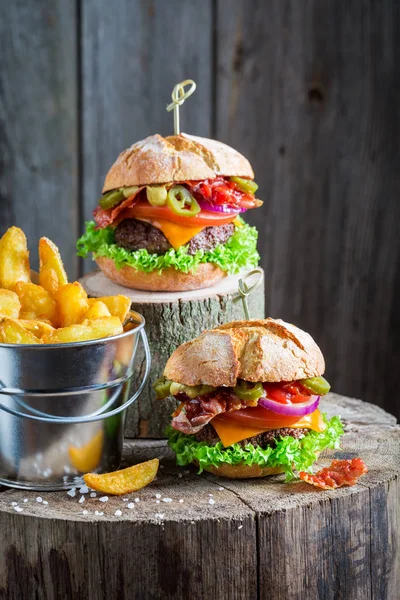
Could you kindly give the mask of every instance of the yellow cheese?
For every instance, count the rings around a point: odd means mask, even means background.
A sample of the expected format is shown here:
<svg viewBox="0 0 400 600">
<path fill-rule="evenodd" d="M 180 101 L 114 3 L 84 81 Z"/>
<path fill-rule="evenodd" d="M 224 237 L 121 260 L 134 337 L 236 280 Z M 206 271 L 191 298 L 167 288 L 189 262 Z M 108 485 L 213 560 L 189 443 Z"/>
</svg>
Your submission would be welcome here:
<svg viewBox="0 0 400 600">
<path fill-rule="evenodd" d="M 183 226 L 164 219 L 150 219 L 140 218 L 141 221 L 145 221 L 150 223 L 156 228 L 161 230 L 174 249 L 177 249 L 186 244 L 196 235 L 202 231 L 206 227 L 195 227 Z"/>
<path fill-rule="evenodd" d="M 256 436 L 261 433 L 282 427 L 299 428 L 304 428 L 311 429 L 318 432 L 322 432 L 325 428 L 325 424 L 318 408 L 313 413 L 303 416 L 293 424 L 289 425 L 283 425 L 279 426 L 278 424 L 273 427 L 265 428 L 261 428 L 245 426 L 235 420 L 221 419 L 217 416 L 212 419 L 211 423 L 221 440 L 223 445 L 226 447 L 250 437 Z"/>
</svg>

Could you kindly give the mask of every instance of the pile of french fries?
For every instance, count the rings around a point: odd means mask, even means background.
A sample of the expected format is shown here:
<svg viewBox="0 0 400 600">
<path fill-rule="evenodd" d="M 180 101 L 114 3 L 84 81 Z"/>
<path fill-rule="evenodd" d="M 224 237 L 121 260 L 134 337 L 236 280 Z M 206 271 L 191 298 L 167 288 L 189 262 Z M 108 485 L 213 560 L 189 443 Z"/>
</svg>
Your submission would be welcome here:
<svg viewBox="0 0 400 600">
<path fill-rule="evenodd" d="M 45 237 L 39 240 L 39 273 L 31 272 L 26 237 L 23 231 L 16 227 L 10 227 L 0 240 L 0 342 L 14 344 L 53 344 L 77 342 L 113 336 L 123 332 L 123 324 L 130 309 L 130 299 L 122 295 L 89 299 L 80 282 L 69 283 L 58 248 L 52 241 Z"/>
</svg>

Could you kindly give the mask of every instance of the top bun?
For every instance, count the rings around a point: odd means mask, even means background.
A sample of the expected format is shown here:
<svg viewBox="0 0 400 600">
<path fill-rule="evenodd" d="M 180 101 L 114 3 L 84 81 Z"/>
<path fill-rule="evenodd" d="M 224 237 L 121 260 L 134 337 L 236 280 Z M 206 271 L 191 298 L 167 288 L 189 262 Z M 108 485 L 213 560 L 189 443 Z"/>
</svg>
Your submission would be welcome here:
<svg viewBox="0 0 400 600">
<path fill-rule="evenodd" d="M 264 320 L 235 321 L 204 332 L 197 338 L 178 347 L 168 360 L 163 375 L 176 382 L 192 386 L 202 384 L 214 386 L 235 386 L 238 378 L 251 382 L 270 382 L 291 381 L 323 375 L 325 368 L 324 358 L 319 348 L 309 334 L 298 328 L 279 319 L 268 318 Z"/>
<path fill-rule="evenodd" d="M 165 137 L 156 134 L 138 142 L 122 152 L 107 174 L 103 189 L 103 193 L 116 188 L 150 184 L 157 184 L 190 180 L 202 180 L 219 176 L 238 176 L 253 179 L 254 173 L 248 160 L 242 155 L 231 147 L 216 140 L 182 134 Z"/>
</svg>

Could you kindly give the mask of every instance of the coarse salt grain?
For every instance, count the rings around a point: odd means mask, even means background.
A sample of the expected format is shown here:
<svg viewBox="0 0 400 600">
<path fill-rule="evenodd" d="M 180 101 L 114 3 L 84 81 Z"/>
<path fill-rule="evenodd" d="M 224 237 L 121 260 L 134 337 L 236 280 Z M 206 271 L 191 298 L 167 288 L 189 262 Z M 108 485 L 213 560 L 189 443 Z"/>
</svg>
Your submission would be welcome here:
<svg viewBox="0 0 400 600">
<path fill-rule="evenodd" d="M 79 503 L 82 504 L 85 500 L 85 496 L 84 498 L 83 494 L 79 500 Z"/>
<path fill-rule="evenodd" d="M 179 503 L 183 503 L 184 501 L 184 499 L 179 499 Z"/>
<path fill-rule="evenodd" d="M 84 510 L 83 509 L 82 514 L 87 515 L 88 514 L 88 510 Z"/>
<path fill-rule="evenodd" d="M 131 502 L 127 505 L 128 509 L 133 509 L 134 507 L 134 503 Z"/>
<path fill-rule="evenodd" d="M 114 514 L 116 515 L 114 516 L 118 516 L 118 517 L 122 515 L 122 511 L 118 509 L 119 510 L 116 510 Z"/>
<path fill-rule="evenodd" d="M 18 503 L 14 501 L 10 504 L 15 507 L 16 505 L 17 507 Z"/>
<path fill-rule="evenodd" d="M 156 513 L 155 516 L 157 518 L 163 519 L 165 515 L 166 514 L 160 513 Z"/>
<path fill-rule="evenodd" d="M 178 473 L 178 478 L 182 478 L 183 476 L 183 474 L 182 473 Z"/>
<path fill-rule="evenodd" d="M 219 487 L 218 490 L 220 491 L 222 491 L 226 488 L 222 487 Z"/>
<path fill-rule="evenodd" d="M 212 498 L 209 499 L 209 504 L 212 505 L 214 505 L 215 504 L 215 500 Z"/>
<path fill-rule="evenodd" d="M 23 510 L 23 508 L 18 506 L 16 506 L 14 507 L 15 511 L 20 512 L 24 511 Z"/>
<path fill-rule="evenodd" d="M 140 501 L 140 499 L 139 498 L 135 498 L 134 500 L 136 503 Z"/>
<path fill-rule="evenodd" d="M 172 498 L 163 498 L 163 502 L 170 503 L 168 502 L 172 502 Z"/>
<path fill-rule="evenodd" d="M 43 501 L 43 505 L 48 505 L 48 501 L 44 500 Z"/>
<path fill-rule="evenodd" d="M 160 500 L 156 500 L 156 503 L 159 504 L 160 502 Z"/>
<path fill-rule="evenodd" d="M 94 498 L 98 495 L 94 492 L 91 492 L 90 495 L 91 498 Z"/>
<path fill-rule="evenodd" d="M 241 526 L 238 526 L 238 530 L 242 529 L 243 527 L 243 525 L 239 525 Z"/>
<path fill-rule="evenodd" d="M 70 497 L 75 497 L 76 493 L 76 488 L 74 487 L 75 488 L 71 488 L 67 493 Z"/>
<path fill-rule="evenodd" d="M 129 498 L 123 498 L 124 503 L 125 502 L 128 502 L 129 500 Z"/>
<path fill-rule="evenodd" d="M 211 497 L 213 497 L 213 494 L 211 493 L 207 494 Z"/>
<path fill-rule="evenodd" d="M 161 497 L 161 494 L 157 493 L 156 495 L 155 493 L 155 497 L 158 499 L 162 498 Z"/>
<path fill-rule="evenodd" d="M 96 516 L 103 516 L 104 514 L 104 512 L 101 512 L 96 510 L 95 513 Z"/>
<path fill-rule="evenodd" d="M 80 487 L 80 490 L 79 490 L 81 494 L 85 494 L 89 492 L 89 489 L 87 485 L 84 485 Z"/>
<path fill-rule="evenodd" d="M 26 498 L 22 501 L 25 503 L 28 503 L 28 498 Z"/>
<path fill-rule="evenodd" d="M 107 497 L 109 496 L 102 496 L 104 497 L 100 497 L 99 500 L 99 501 L 105 503 L 103 502 L 107 502 L 109 498 Z"/>
<path fill-rule="evenodd" d="M 37 497 L 36 500 L 38 503 L 42 503 L 43 501 L 44 500 L 40 497 Z"/>
</svg>

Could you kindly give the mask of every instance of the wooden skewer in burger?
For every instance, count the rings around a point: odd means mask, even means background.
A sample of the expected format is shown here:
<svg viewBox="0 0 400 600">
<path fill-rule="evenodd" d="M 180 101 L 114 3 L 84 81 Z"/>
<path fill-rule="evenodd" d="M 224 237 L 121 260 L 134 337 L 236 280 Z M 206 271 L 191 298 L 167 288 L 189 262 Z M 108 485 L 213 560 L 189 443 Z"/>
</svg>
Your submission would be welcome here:
<svg viewBox="0 0 400 600">
<path fill-rule="evenodd" d="M 166 137 L 156 134 L 138 142 L 122 152 L 107 174 L 99 204 L 94 212 L 94 222 L 86 223 L 86 231 L 78 242 L 78 252 L 81 257 L 91 253 L 102 271 L 114 282 L 130 288 L 155 291 L 183 291 L 209 287 L 227 275 L 257 266 L 259 258 L 256 247 L 257 230 L 244 222 L 240 215 L 247 210 L 260 206 L 262 202 L 254 196 L 258 185 L 253 181 L 254 173 L 248 160 L 233 148 L 215 140 L 179 133 L 179 105 L 195 90 L 195 84 L 189 80 L 174 87 L 173 102 L 167 109 L 174 108 L 175 135 Z M 193 85 L 186 93 L 184 88 L 189 82 Z"/>
<path fill-rule="evenodd" d="M 178 347 L 169 358 L 164 371 L 164 377 L 154 385 L 159 398 L 174 396 L 180 403 L 173 415 L 169 435 L 169 444 L 176 454 L 178 464 L 182 466 L 191 463 L 222 477 L 235 478 L 259 477 L 284 472 L 289 480 L 296 471 L 309 471 L 321 451 L 327 448 L 337 448 L 343 428 L 339 417 L 335 416 L 329 420 L 319 410 L 320 397 L 329 391 L 330 386 L 322 376 L 325 366 L 323 355 L 310 335 L 293 325 L 278 319 L 269 318 L 264 320 L 235 321 L 204 332 L 197 338 Z"/>
</svg>

